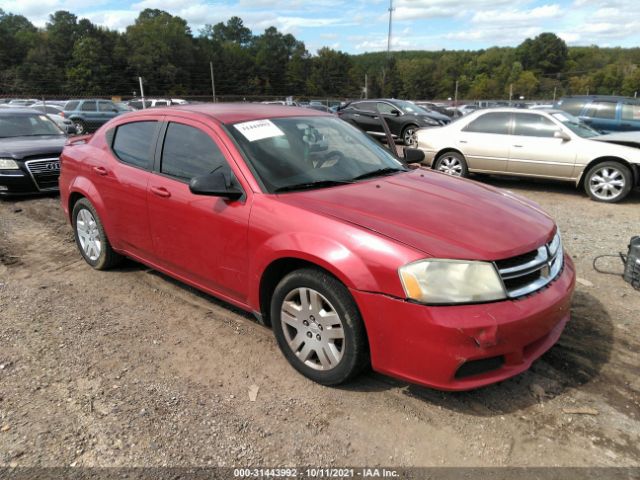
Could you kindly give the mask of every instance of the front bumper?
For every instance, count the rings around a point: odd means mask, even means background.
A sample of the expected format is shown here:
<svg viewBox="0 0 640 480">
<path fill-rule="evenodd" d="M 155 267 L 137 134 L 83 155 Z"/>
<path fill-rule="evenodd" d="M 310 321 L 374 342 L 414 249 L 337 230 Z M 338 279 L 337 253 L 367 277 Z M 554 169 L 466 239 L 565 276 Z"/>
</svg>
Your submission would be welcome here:
<svg viewBox="0 0 640 480">
<path fill-rule="evenodd" d="M 556 343 L 570 317 L 570 305 L 575 282 L 575 268 L 569 256 L 565 255 L 565 266 L 559 277 L 543 289 L 524 298 L 484 304 L 430 307 L 383 295 L 351 290 L 365 321 L 369 340 L 373 370 L 411 382 L 443 390 L 470 390 L 503 380 L 527 370 L 532 363 Z"/>
<path fill-rule="evenodd" d="M 39 191 L 34 182 L 30 174 L 21 170 L 0 170 L 0 196 L 19 195 L 39 193 Z"/>
</svg>

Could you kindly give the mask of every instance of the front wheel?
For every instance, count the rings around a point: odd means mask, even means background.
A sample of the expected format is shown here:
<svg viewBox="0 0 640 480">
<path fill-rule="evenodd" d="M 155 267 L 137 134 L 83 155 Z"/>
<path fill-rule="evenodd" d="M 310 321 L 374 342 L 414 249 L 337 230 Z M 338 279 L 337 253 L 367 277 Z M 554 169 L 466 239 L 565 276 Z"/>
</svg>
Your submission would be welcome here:
<svg viewBox="0 0 640 480">
<path fill-rule="evenodd" d="M 280 281 L 275 290 L 271 302 L 271 316 L 274 332 L 279 346 L 288 361 L 298 372 L 320 384 L 327 385 L 337 385 L 352 378 L 362 371 L 369 363 L 368 346 L 364 326 L 355 302 L 345 286 L 335 278 L 319 270 L 311 269 L 303 269 L 292 272 Z"/>
<path fill-rule="evenodd" d="M 463 177 L 468 177 L 468 167 L 464 156 L 456 152 L 446 152 L 438 157 L 435 162 L 433 168 L 438 171 L 452 176 Z"/>
<path fill-rule="evenodd" d="M 615 203 L 620 201 L 626 197 L 631 190 L 633 182 L 633 177 L 631 172 L 628 167 L 619 162 L 613 161 L 608 161 L 596 165 L 587 172 L 585 179 L 585 190 L 592 200 L 609 203 Z"/>
<path fill-rule="evenodd" d="M 85 197 L 76 202 L 72 211 L 72 221 L 76 243 L 81 254 L 87 263 L 97 270 L 105 270 L 113 267 L 122 261 L 122 256 L 117 253 L 112 249 L 101 222 L 92 204 Z"/>
<path fill-rule="evenodd" d="M 79 135 L 83 135 L 87 133 L 87 126 L 85 122 L 81 120 L 74 120 L 73 122 L 76 130 L 76 134 Z"/>
</svg>

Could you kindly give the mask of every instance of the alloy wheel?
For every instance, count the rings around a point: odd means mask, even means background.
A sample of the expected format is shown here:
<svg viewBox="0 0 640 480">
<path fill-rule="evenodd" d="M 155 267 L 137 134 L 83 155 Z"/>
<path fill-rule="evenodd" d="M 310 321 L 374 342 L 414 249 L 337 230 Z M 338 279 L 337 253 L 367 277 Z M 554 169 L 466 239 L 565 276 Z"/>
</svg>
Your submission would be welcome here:
<svg viewBox="0 0 640 480">
<path fill-rule="evenodd" d="M 82 208 L 78 213 L 76 221 L 76 229 L 81 248 L 88 259 L 95 262 L 100 256 L 102 249 L 102 244 L 98 227 L 95 219 L 92 214 L 88 209 Z"/>
<path fill-rule="evenodd" d="M 417 144 L 417 137 L 415 128 L 409 127 L 405 129 L 403 140 L 406 147 L 415 147 Z"/>
<path fill-rule="evenodd" d="M 282 303 L 280 318 L 285 339 L 289 347 L 302 363 L 316 370 L 326 371 L 334 368 L 340 363 L 344 353 L 345 339 L 342 321 L 335 308 L 324 296 L 314 289 L 301 287 L 289 292 Z"/>
<path fill-rule="evenodd" d="M 454 176 L 462 176 L 462 172 L 463 170 L 462 165 L 459 159 L 455 157 L 451 156 L 445 156 L 439 161 L 437 170 L 446 174 Z"/>
<path fill-rule="evenodd" d="M 611 166 L 607 166 L 596 170 L 589 180 L 589 187 L 592 194 L 599 199 L 604 200 L 611 200 L 619 196 L 623 191 L 626 185 L 625 177 L 621 171 Z"/>
</svg>

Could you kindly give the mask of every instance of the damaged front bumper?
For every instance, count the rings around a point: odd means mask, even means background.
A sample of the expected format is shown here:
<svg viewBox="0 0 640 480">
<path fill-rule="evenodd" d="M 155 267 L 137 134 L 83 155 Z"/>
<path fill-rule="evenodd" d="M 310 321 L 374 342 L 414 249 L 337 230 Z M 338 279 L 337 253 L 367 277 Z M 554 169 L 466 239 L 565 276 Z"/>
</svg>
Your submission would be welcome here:
<svg viewBox="0 0 640 480">
<path fill-rule="evenodd" d="M 351 290 L 365 322 L 369 340 L 373 370 L 411 382 L 444 390 L 469 390 L 500 381 L 525 371 L 532 363 L 557 342 L 570 316 L 570 304 L 575 282 L 575 268 L 569 256 L 565 255 L 564 269 L 558 278 L 543 289 L 520 299 L 473 305 L 426 306 L 379 294 Z"/>
</svg>

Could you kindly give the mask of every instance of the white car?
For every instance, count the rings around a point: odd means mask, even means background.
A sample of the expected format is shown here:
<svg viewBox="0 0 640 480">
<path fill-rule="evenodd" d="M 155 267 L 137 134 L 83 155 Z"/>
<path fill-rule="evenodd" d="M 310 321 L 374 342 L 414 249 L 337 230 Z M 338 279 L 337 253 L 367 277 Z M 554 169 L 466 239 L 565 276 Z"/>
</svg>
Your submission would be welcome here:
<svg viewBox="0 0 640 480">
<path fill-rule="evenodd" d="M 527 110 L 508 108 L 476 111 L 444 127 L 418 130 L 417 135 L 418 147 L 425 152 L 425 163 L 436 170 L 452 175 L 465 177 L 471 172 L 535 177 L 570 181 L 583 188 L 593 200 L 612 203 L 620 201 L 627 196 L 633 187 L 639 185 L 640 167 L 640 132 L 627 134 L 635 139 L 621 139 L 614 135 L 601 135 L 568 113 L 558 110 Z"/>
</svg>

